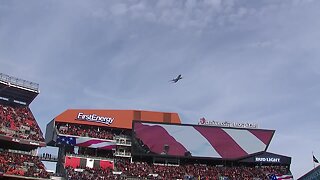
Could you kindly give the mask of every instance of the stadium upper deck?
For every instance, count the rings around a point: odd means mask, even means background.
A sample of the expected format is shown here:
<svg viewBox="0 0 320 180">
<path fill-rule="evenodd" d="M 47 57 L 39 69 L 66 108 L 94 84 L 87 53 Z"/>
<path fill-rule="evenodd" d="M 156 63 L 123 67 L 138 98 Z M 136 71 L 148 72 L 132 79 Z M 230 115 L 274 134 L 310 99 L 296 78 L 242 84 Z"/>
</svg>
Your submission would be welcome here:
<svg viewBox="0 0 320 180">
<path fill-rule="evenodd" d="M 0 94 L 1 98 L 6 100 L 10 100 L 27 105 L 29 105 L 36 97 L 40 92 L 39 91 L 39 84 L 35 83 L 25 80 L 11 76 L 1 73 L 0 74 Z"/>
<path fill-rule="evenodd" d="M 73 109 L 69 109 L 57 116 L 47 125 L 46 134 L 46 145 L 59 147 L 58 164 L 57 171 L 63 173 L 66 164 L 74 164 L 69 161 L 79 161 L 73 156 L 76 154 L 95 156 L 95 160 L 100 162 L 106 158 L 125 157 L 130 158 L 131 156 L 131 137 L 132 121 L 136 119 L 154 122 L 181 123 L 180 119 L 177 113 L 134 110 L 99 110 Z M 113 159 L 109 162 L 113 165 Z"/>
<path fill-rule="evenodd" d="M 244 129 L 224 127 L 208 126 L 195 125 L 177 124 L 153 123 L 147 122 L 135 121 L 133 124 L 133 132 L 134 138 L 138 140 L 138 142 L 142 143 L 147 147 L 149 147 L 150 153 L 157 154 L 164 154 L 172 156 L 183 156 L 188 155 L 188 156 L 212 158 L 219 159 L 234 160 L 246 157 L 252 154 L 266 151 L 273 136 L 275 130 L 251 129 Z M 164 153 L 164 146 L 167 146 L 167 151 Z M 157 141 L 153 140 L 157 139 Z"/>
<path fill-rule="evenodd" d="M 275 131 L 273 130 L 236 128 L 226 127 L 210 126 L 183 124 L 176 124 L 158 123 L 138 121 L 133 121 L 132 144 L 132 152 L 133 156 L 140 156 L 151 157 L 154 159 L 158 159 L 163 157 L 183 160 L 188 159 L 192 159 L 199 162 L 228 163 L 240 164 L 245 163 L 253 165 L 269 164 L 290 166 L 291 158 L 289 157 L 267 152 L 268 147 Z"/>
<path fill-rule="evenodd" d="M 0 73 L 0 178 L 9 179 L 48 179 L 49 176 L 38 156 L 36 156 L 36 148 L 45 146 L 43 135 L 29 107 L 29 105 L 39 93 L 38 84 L 10 76 Z"/>
<path fill-rule="evenodd" d="M 73 136 L 77 139 L 85 139 L 82 137 L 91 138 L 96 138 L 104 140 L 113 140 L 114 132 L 120 132 L 115 134 L 119 135 L 125 132 L 129 132 L 132 128 L 132 120 L 143 120 L 153 122 L 181 123 L 180 119 L 177 113 L 158 112 L 152 111 L 128 110 L 96 110 L 74 109 L 69 109 L 62 113 L 56 117 L 47 125 L 46 134 L 46 143 L 49 145 L 54 146 L 58 144 L 60 139 L 66 135 Z"/>
<path fill-rule="evenodd" d="M 45 146 L 43 135 L 29 107 L 28 106 L 34 99 L 39 93 L 38 84 L 17 78 L 13 77 L 0 73 L 0 140 L 3 140 L 2 144 L 6 144 L 6 147 L 13 147 L 17 149 L 22 149 L 30 150 Z M 19 145 L 24 144 L 23 147 Z"/>
</svg>

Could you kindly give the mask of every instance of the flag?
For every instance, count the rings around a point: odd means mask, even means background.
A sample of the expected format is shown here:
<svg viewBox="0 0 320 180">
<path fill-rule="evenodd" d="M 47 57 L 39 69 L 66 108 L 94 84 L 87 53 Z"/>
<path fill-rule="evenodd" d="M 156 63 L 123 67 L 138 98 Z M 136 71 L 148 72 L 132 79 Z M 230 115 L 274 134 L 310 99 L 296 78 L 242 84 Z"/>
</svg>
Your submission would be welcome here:
<svg viewBox="0 0 320 180">
<path fill-rule="evenodd" d="M 108 168 L 112 169 L 114 168 L 114 164 L 113 161 L 98 159 L 89 158 L 75 157 L 66 157 L 65 160 L 65 167 L 71 167 L 75 169 L 76 168 L 86 168 L 84 167 L 93 168 L 100 168 L 104 169 Z"/>
<path fill-rule="evenodd" d="M 62 144 L 69 145 L 73 146 L 76 145 L 76 139 L 75 137 L 67 136 L 58 136 L 57 141 L 58 144 Z"/>
<path fill-rule="evenodd" d="M 274 174 L 269 174 L 269 176 L 268 176 L 270 180 L 293 180 L 293 176 L 292 175 L 288 175 Z"/>
<path fill-rule="evenodd" d="M 200 119 L 200 124 L 205 124 L 206 123 L 206 119 L 203 117 L 201 118 Z"/>
<path fill-rule="evenodd" d="M 57 144 L 63 144 L 73 146 L 77 146 L 93 148 L 97 148 L 106 150 L 110 150 L 115 149 L 116 145 L 115 141 L 113 140 L 102 139 L 98 139 L 87 137 L 81 137 L 65 136 L 61 136 L 59 135 L 57 139 Z"/>
<path fill-rule="evenodd" d="M 76 168 L 80 167 L 80 164 L 81 158 L 77 157 L 66 157 L 65 162 L 65 167 L 69 167 Z"/>
<path fill-rule="evenodd" d="M 94 162 L 96 160 L 89 158 L 87 158 L 86 167 L 93 168 Z"/>
<path fill-rule="evenodd" d="M 108 169 L 106 168 L 113 169 L 114 169 L 114 165 L 113 161 L 101 160 L 97 161 L 96 159 L 95 162 L 95 166 L 93 167 L 98 167 L 98 166 L 103 169 Z"/>
<path fill-rule="evenodd" d="M 315 163 L 319 163 L 319 162 L 313 154 L 313 160 Z"/>
</svg>

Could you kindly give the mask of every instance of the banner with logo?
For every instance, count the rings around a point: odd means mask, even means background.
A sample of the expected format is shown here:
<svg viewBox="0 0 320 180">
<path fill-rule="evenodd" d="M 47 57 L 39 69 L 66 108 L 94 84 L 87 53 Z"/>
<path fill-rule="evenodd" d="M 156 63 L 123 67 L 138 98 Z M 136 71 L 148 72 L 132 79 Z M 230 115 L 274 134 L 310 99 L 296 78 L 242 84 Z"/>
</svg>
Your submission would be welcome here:
<svg viewBox="0 0 320 180">
<path fill-rule="evenodd" d="M 132 120 L 142 120 L 152 122 L 156 122 L 175 123 L 180 124 L 181 122 L 179 117 L 177 113 L 158 112 L 154 111 L 129 110 L 100 110 L 78 109 L 70 109 L 65 111 L 56 117 L 54 119 L 55 123 L 68 123 L 88 125 L 99 126 L 103 126 L 115 128 L 132 129 Z"/>
</svg>

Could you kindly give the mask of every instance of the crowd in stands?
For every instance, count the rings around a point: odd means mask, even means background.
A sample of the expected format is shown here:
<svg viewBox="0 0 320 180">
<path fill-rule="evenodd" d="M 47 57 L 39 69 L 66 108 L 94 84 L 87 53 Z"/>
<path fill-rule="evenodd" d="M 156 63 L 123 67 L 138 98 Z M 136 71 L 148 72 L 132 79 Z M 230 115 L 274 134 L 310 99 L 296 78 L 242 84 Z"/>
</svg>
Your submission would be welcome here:
<svg viewBox="0 0 320 180">
<path fill-rule="evenodd" d="M 5 151 L 0 151 L 0 170 L 3 174 L 12 175 L 42 178 L 49 178 L 49 175 L 45 169 L 44 165 L 43 164 L 37 156 L 33 156 L 25 154 L 14 153 Z"/>
<path fill-rule="evenodd" d="M 70 179 L 104 179 L 124 179 L 129 177 L 133 178 L 142 179 L 158 179 L 165 180 L 184 179 L 217 180 L 221 179 L 236 180 L 250 180 L 254 179 L 258 180 L 269 180 L 268 174 L 288 174 L 290 173 L 287 167 L 281 166 L 265 166 L 253 167 L 241 166 L 233 167 L 217 166 L 213 166 L 197 164 L 192 164 L 169 166 L 151 164 L 143 162 L 131 162 L 127 160 L 123 159 L 117 159 L 115 166 L 115 172 L 121 172 L 121 176 L 113 174 L 111 170 L 96 169 L 84 168 L 83 172 L 78 172 L 71 168 L 67 168 L 68 175 Z"/>
<path fill-rule="evenodd" d="M 59 126 L 57 128 L 60 134 L 74 135 L 77 136 L 89 137 L 103 139 L 109 139 L 113 140 L 114 135 L 111 131 L 111 130 L 100 127 L 94 126 L 79 125 L 73 124 L 65 124 L 67 125 Z"/>
<path fill-rule="evenodd" d="M 70 167 L 68 167 L 66 168 L 67 172 L 67 179 L 70 180 L 79 180 L 81 179 L 86 180 L 84 179 L 93 180 L 114 180 L 121 179 L 119 175 L 115 175 L 113 174 L 111 169 L 92 168 L 84 168 L 80 170 L 81 169 L 74 169 Z"/>
<path fill-rule="evenodd" d="M 32 113 L 28 107 L 26 106 L 17 106 L 17 107 L 1 104 L 0 105 L 0 134 L 10 136 L 16 138 L 38 141 L 43 142 L 44 140 L 42 133 Z"/>
</svg>

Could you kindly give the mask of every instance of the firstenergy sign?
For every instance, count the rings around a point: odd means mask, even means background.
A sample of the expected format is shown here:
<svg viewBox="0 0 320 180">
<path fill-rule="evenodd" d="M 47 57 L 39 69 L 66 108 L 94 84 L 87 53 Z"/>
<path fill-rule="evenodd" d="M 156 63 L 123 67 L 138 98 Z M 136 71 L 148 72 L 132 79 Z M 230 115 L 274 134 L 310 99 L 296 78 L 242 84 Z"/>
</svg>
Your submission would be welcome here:
<svg viewBox="0 0 320 180">
<path fill-rule="evenodd" d="M 81 112 L 79 113 L 78 114 L 76 120 L 81 120 L 90 121 L 94 122 L 101 123 L 108 125 L 112 124 L 112 123 L 114 120 L 114 118 L 102 116 L 99 116 L 95 114 L 85 114 Z"/>
</svg>

